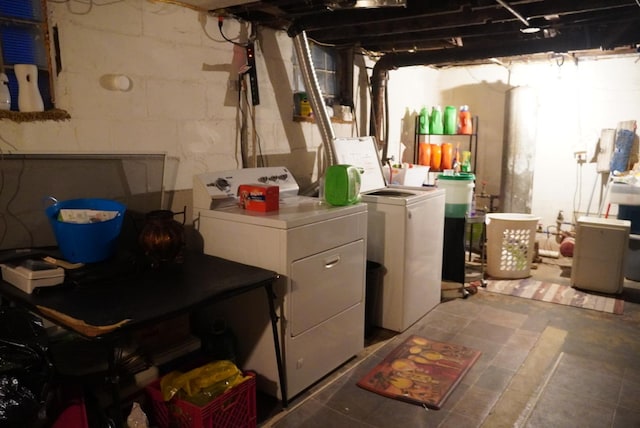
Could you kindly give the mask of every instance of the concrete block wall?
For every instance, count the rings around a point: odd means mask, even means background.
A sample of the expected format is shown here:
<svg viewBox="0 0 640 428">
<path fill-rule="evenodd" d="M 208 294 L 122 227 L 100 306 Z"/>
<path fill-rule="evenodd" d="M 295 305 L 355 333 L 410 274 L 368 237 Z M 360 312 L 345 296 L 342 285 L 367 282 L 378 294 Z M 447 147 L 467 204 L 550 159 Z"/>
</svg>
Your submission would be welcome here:
<svg viewBox="0 0 640 428">
<path fill-rule="evenodd" d="M 182 193 L 191 191 L 193 175 L 201 172 L 242 168 L 239 148 L 241 115 L 238 109 L 237 81 L 239 69 L 245 63 L 244 50 L 224 40 L 218 31 L 218 18 L 174 4 L 141 0 L 101 3 L 72 1 L 66 2 L 48 2 L 49 25 L 58 29 L 62 67 L 55 79 L 56 106 L 70 112 L 71 121 L 20 123 L 4 121 L 0 124 L 0 147 L 4 152 L 109 153 L 167 153 L 168 159 L 165 187 L 168 192 Z M 292 69 L 293 42 L 286 34 L 260 28 L 256 45 L 256 54 L 261 104 L 255 107 L 255 129 L 262 153 L 272 165 L 287 165 L 304 187 L 315 181 L 322 152 L 320 135 L 314 124 L 293 122 Z M 244 43 L 250 28 L 232 19 L 226 19 L 223 27 L 226 37 Z M 132 87 L 126 91 L 108 90 L 104 84 L 106 77 L 113 74 L 128 76 Z M 336 133 L 352 133 L 352 127 L 337 124 Z M 189 194 L 174 197 L 181 201 L 190 200 Z M 247 111 L 246 119 L 251 130 L 251 121 Z M 252 138 L 250 133 L 247 137 L 250 146 Z"/>
</svg>

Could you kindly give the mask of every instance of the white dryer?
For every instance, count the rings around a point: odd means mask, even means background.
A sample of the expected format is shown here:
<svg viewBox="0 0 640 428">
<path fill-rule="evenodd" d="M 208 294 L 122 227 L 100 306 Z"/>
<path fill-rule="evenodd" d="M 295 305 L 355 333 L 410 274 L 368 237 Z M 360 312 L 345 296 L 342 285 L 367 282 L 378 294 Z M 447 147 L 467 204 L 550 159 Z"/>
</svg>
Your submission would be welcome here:
<svg viewBox="0 0 640 428">
<path fill-rule="evenodd" d="M 422 187 L 386 186 L 375 141 L 372 137 L 340 138 L 333 141 L 336 157 L 339 163 L 350 164 L 362 168 L 361 200 L 368 205 L 367 248 L 367 259 L 380 263 L 385 271 L 382 289 L 377 291 L 376 296 L 368 296 L 374 303 L 372 323 L 381 327 L 398 332 L 404 331 L 440 303 L 444 230 L 445 191 L 441 189 Z"/>
<path fill-rule="evenodd" d="M 364 302 L 366 262 L 367 204 L 359 204 L 343 207 L 333 207 L 317 198 L 297 196 L 298 186 L 292 174 L 284 166 L 203 173 L 194 177 L 194 224 L 202 239 L 205 253 L 275 271 L 282 275 L 275 287 L 287 397 L 293 397 L 361 351 L 364 346 Z M 239 296 L 212 309 L 212 317 L 225 317 L 238 339 L 239 364 L 243 369 L 257 371 L 259 389 L 275 396 L 281 396 L 266 297 L 262 289 L 251 294 Z M 238 206 L 236 196 L 238 185 L 256 183 L 279 185 L 280 191 L 279 211 L 263 212 L 248 211 Z"/>
</svg>

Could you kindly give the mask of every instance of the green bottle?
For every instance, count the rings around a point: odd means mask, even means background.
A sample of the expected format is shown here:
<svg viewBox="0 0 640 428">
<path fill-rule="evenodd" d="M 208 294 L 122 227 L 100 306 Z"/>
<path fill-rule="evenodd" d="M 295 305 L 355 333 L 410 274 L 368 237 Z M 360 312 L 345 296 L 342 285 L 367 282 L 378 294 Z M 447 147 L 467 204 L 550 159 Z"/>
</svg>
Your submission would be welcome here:
<svg viewBox="0 0 640 428">
<path fill-rule="evenodd" d="M 442 111 L 440 106 L 433 106 L 430 121 L 430 134 L 443 134 L 443 122 Z"/>
<path fill-rule="evenodd" d="M 452 106 L 446 106 L 444 112 L 444 134 L 451 135 L 456 134 L 457 130 L 457 112 L 456 107 Z"/>
<path fill-rule="evenodd" d="M 419 118 L 419 122 L 418 133 L 421 134 L 428 134 L 429 132 L 429 115 L 426 107 L 422 107 L 420 111 Z"/>
</svg>

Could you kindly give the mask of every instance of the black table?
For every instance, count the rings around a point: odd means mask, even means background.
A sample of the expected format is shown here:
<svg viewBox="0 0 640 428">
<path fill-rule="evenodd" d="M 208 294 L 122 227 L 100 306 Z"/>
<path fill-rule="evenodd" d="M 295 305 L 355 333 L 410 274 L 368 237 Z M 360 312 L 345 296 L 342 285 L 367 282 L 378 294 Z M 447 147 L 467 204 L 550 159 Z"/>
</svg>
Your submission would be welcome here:
<svg viewBox="0 0 640 428">
<path fill-rule="evenodd" d="M 187 252 L 182 264 L 158 270 L 147 269 L 142 271 L 81 285 L 66 285 L 36 289 L 33 294 L 28 294 L 8 283 L 0 280 L 0 296 L 26 308 L 54 323 L 92 340 L 112 340 L 115 345 L 118 336 L 123 333 L 189 312 L 206 305 L 262 287 L 267 292 L 281 390 L 283 407 L 288 406 L 277 324 L 278 318 L 275 311 L 273 285 L 279 274 L 275 272 L 195 252 Z M 118 381 L 115 364 L 115 348 L 112 348 L 109 363 L 115 406 L 119 403 Z"/>
</svg>

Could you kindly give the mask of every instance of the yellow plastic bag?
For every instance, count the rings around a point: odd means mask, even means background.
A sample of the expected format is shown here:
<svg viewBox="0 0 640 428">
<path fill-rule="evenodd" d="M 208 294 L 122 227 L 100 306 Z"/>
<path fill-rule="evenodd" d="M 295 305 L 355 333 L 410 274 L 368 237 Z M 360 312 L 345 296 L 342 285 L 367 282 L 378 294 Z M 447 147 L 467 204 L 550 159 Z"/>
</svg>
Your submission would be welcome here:
<svg viewBox="0 0 640 428">
<path fill-rule="evenodd" d="M 162 394 L 165 402 L 176 396 L 199 406 L 203 406 L 229 389 L 239 384 L 249 378 L 249 376 L 244 376 L 234 363 L 228 360 L 219 360 L 202 366 L 184 373 L 177 371 L 170 372 L 161 379 L 160 385 Z"/>
</svg>

